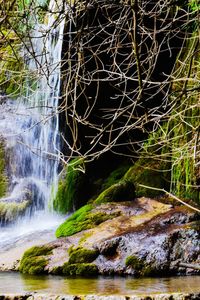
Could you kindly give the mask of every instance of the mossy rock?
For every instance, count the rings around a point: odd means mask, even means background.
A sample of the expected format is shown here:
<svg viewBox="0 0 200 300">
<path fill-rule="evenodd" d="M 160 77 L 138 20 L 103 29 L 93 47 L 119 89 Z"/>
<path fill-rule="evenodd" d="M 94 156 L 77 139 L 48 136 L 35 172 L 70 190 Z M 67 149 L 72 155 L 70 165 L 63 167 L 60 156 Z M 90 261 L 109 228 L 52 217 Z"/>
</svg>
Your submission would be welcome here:
<svg viewBox="0 0 200 300">
<path fill-rule="evenodd" d="M 44 246 L 36 246 L 31 248 L 26 251 L 25 252 L 20 262 L 19 270 L 21 273 L 28 274 L 37 274 L 46 273 L 45 268 L 46 267 L 48 262 L 47 258 L 44 257 L 52 253 L 52 247 Z"/>
<path fill-rule="evenodd" d="M 84 206 L 71 215 L 65 222 L 60 225 L 56 231 L 56 237 L 69 236 L 74 234 L 85 229 L 87 229 L 91 228 L 90 223 L 91 222 L 86 222 L 87 217 L 89 212 L 92 210 L 93 206 L 90 204 Z"/>
<path fill-rule="evenodd" d="M 56 237 L 59 237 L 70 236 L 81 231 L 93 228 L 105 221 L 116 217 L 118 214 L 114 213 L 112 214 L 108 214 L 104 212 L 95 212 L 95 210 L 93 210 L 94 206 L 93 204 L 87 204 L 78 210 L 68 218 L 65 222 L 60 225 L 56 231 Z"/>
<path fill-rule="evenodd" d="M 47 265 L 47 260 L 44 258 L 39 257 L 35 256 L 37 257 L 30 257 L 23 259 L 21 263 L 20 264 L 19 271 L 24 274 L 32 274 L 30 275 L 38 274 L 42 274 L 47 272 L 44 270 Z"/>
<path fill-rule="evenodd" d="M 136 271 L 141 271 L 144 267 L 144 262 L 136 256 L 130 255 L 132 256 L 128 256 L 125 261 L 125 263 L 126 267 L 130 267 L 129 266 L 133 268 Z"/>
<path fill-rule="evenodd" d="M 159 190 L 155 190 L 148 188 L 146 188 L 139 185 L 144 185 L 150 187 L 169 190 L 170 178 L 170 171 L 164 171 L 168 168 L 164 165 L 162 161 L 150 159 L 145 159 L 141 158 L 135 163 L 133 167 L 130 168 L 127 172 L 124 177 L 125 180 L 128 180 L 134 183 L 135 187 L 135 194 L 138 198 L 143 196 L 148 197 L 156 197 L 162 194 L 163 193 Z"/>
<path fill-rule="evenodd" d="M 134 199 L 135 197 L 135 188 L 133 182 L 129 180 L 125 179 L 126 180 L 122 180 L 115 184 L 110 187 L 101 193 L 95 201 L 95 204 L 98 204 L 110 202 L 117 202 L 130 201 Z"/>
<path fill-rule="evenodd" d="M 59 181 L 58 188 L 58 190 L 54 199 L 53 200 L 53 206 L 54 210 L 60 213 L 64 214 L 68 212 L 71 212 L 85 204 L 84 198 L 88 198 L 84 195 L 84 191 L 87 189 L 86 185 L 84 169 L 84 163 L 83 159 L 79 158 L 76 159 L 72 160 L 63 171 L 62 175 Z"/>
<path fill-rule="evenodd" d="M 24 201 L 19 203 L 17 202 L 5 202 L 0 200 L 0 221 L 3 223 L 10 223 L 14 221 L 19 215 L 23 215 L 25 212 L 30 203 L 30 201 Z"/>
<path fill-rule="evenodd" d="M 95 264 L 87 263 L 83 263 L 73 264 L 65 263 L 62 270 L 64 275 L 71 276 L 79 276 L 90 277 L 97 276 L 99 272 L 98 269 L 98 268 Z"/>
<path fill-rule="evenodd" d="M 71 251 L 68 263 L 70 264 L 83 263 L 90 263 L 94 261 L 98 256 L 99 255 L 99 251 L 94 249 L 89 249 L 79 248 Z"/>
<path fill-rule="evenodd" d="M 123 177 L 130 167 L 131 166 L 126 163 L 123 163 L 125 164 L 121 165 L 115 169 L 115 170 L 111 172 L 107 178 L 103 181 L 101 189 L 102 189 L 102 191 L 107 189 L 113 185 L 119 182 Z"/>
<path fill-rule="evenodd" d="M 130 267 L 135 271 L 135 275 L 138 276 L 152 276 L 156 275 L 157 272 L 158 274 L 158 270 L 156 270 L 150 265 L 146 263 L 143 259 L 139 258 L 138 257 L 134 255 L 131 255 L 127 257 L 125 261 L 125 264 L 127 268 Z M 161 273 L 162 275 L 162 272 Z"/>
<path fill-rule="evenodd" d="M 4 39 L 4 44 L 0 49 L 0 55 L 2 58 L 0 64 L 1 69 L 0 80 L 0 85 L 2 90 L 11 98 L 15 98 L 25 92 L 24 91 L 25 75 L 26 74 L 25 67 L 22 57 L 20 57 L 20 52 L 21 50 L 19 44 L 20 44 L 18 39 L 17 36 L 12 33 L 12 36 L 11 43 L 5 41 Z"/>
<path fill-rule="evenodd" d="M 56 266 L 58 267 L 54 267 L 51 271 L 51 274 L 54 275 L 62 275 L 63 273 L 63 267 L 61 266 Z"/>
<path fill-rule="evenodd" d="M 6 173 L 6 156 L 4 142 L 1 138 L 0 140 L 0 198 L 4 197 L 6 194 L 8 187 L 8 179 Z"/>
</svg>

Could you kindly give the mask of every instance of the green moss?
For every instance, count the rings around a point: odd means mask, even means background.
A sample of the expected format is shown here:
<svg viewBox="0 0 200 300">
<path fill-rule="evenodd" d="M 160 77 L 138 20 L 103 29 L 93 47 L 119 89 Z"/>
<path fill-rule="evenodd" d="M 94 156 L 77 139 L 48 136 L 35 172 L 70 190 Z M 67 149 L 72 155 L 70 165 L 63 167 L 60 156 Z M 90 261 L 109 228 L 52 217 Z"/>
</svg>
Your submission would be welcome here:
<svg viewBox="0 0 200 300">
<path fill-rule="evenodd" d="M 155 270 L 152 266 L 145 263 L 145 261 L 133 255 L 127 257 L 125 263 L 126 267 L 130 267 L 135 271 L 135 275 L 138 276 L 152 276 L 156 275 L 156 272 L 158 275 L 158 270 Z M 162 272 L 161 273 L 162 275 Z"/>
<path fill-rule="evenodd" d="M 15 202 L 6 202 L 0 201 L 0 220 L 5 223 L 14 221 L 16 218 L 18 216 L 24 213 L 27 207 L 28 207 L 30 202 L 28 201 L 24 201 L 19 203 Z"/>
<path fill-rule="evenodd" d="M 103 222 L 109 219 L 111 219 L 119 215 L 115 213 L 111 214 L 107 214 L 104 212 L 92 212 L 92 210 L 94 206 L 91 204 L 89 204 L 84 206 L 77 211 L 62 224 L 60 225 L 56 231 L 56 237 L 70 236 L 76 233 L 84 230 L 93 228 Z"/>
<path fill-rule="evenodd" d="M 56 266 L 58 267 L 54 267 L 51 271 L 51 274 L 56 275 L 62 275 L 63 273 L 63 267 L 61 266 Z"/>
<path fill-rule="evenodd" d="M 56 237 L 69 236 L 74 234 L 85 229 L 87 229 L 91 228 L 90 223 L 86 221 L 88 212 L 92 210 L 93 206 L 89 204 L 84 206 L 78 210 L 70 217 L 63 223 L 60 225 L 56 231 Z"/>
<path fill-rule="evenodd" d="M 4 197 L 7 191 L 8 187 L 8 179 L 6 175 L 5 164 L 5 150 L 3 141 L 0 141 L 0 198 Z M 0 209 L 1 211 L 1 207 Z"/>
<path fill-rule="evenodd" d="M 24 92 L 25 70 L 23 59 L 19 56 L 20 51 L 20 47 L 19 42 L 16 36 L 15 37 L 14 41 L 6 42 L 10 38 L 7 36 L 4 43 L 4 46 L 0 48 L 0 55 L 2 59 L 1 58 L 0 65 L 1 70 L 0 79 L 0 86 L 3 91 L 10 97 L 14 97 L 14 98 L 18 96 Z"/>
<path fill-rule="evenodd" d="M 131 266 L 134 270 L 139 271 L 141 271 L 144 267 L 144 262 L 142 260 L 135 256 L 128 256 L 125 261 L 125 263 L 126 267 Z"/>
<path fill-rule="evenodd" d="M 149 265 L 145 265 L 142 269 L 140 275 L 145 276 L 146 276 L 146 277 L 151 275 L 152 276 L 156 275 L 157 274 L 158 276 L 158 271 L 157 271 Z M 161 273 L 162 275 L 162 272 Z"/>
<path fill-rule="evenodd" d="M 117 167 L 114 171 L 113 170 L 107 178 L 103 181 L 101 189 L 102 189 L 102 191 L 107 189 L 113 185 L 119 182 L 120 180 L 128 170 L 130 166 L 126 164 L 122 164 L 124 165 Z"/>
<path fill-rule="evenodd" d="M 51 254 L 52 248 L 53 247 L 43 246 L 36 246 L 31 248 L 26 251 L 25 252 L 20 262 L 19 271 L 22 273 L 31 274 L 35 274 L 46 273 L 45 268 L 48 262 L 48 261 L 44 256 Z"/>
<path fill-rule="evenodd" d="M 76 208 L 81 206 L 84 202 L 82 199 L 83 190 L 85 190 L 85 180 L 84 167 L 84 163 L 83 159 L 78 158 L 71 161 L 63 172 L 62 176 L 59 181 L 58 190 L 56 195 L 54 199 L 53 200 L 53 206 L 54 210 L 60 213 L 66 213 L 72 211 Z"/>
<path fill-rule="evenodd" d="M 98 250 L 94 250 L 81 248 L 79 248 L 72 251 L 71 252 L 68 263 L 70 264 L 83 263 L 90 263 L 94 261 L 97 258 L 99 254 Z"/>
<path fill-rule="evenodd" d="M 36 246 L 32 247 L 30 249 L 26 250 L 23 256 L 23 259 L 29 257 L 33 257 L 38 256 L 47 255 L 51 254 L 53 248 L 52 247 L 44 246 Z"/>
<path fill-rule="evenodd" d="M 59 226 L 56 232 L 56 237 L 67 236 L 69 236 L 81 231 L 88 229 L 94 228 L 96 226 L 107 220 L 111 219 L 119 215 L 115 213 L 111 214 L 107 214 L 103 212 L 96 212 L 94 213 L 90 212 L 90 206 L 92 209 L 92 205 L 86 205 L 73 214 L 73 215 L 62 224 Z M 81 211 L 82 213 L 79 212 Z"/>
<path fill-rule="evenodd" d="M 99 204 L 108 202 L 112 202 L 129 201 L 133 200 L 135 196 L 135 188 L 132 182 L 132 181 L 125 179 L 126 180 L 121 180 L 121 181 L 113 185 L 101 193 L 95 201 L 95 204 Z"/>
<path fill-rule="evenodd" d="M 169 188 L 169 183 L 168 179 L 169 175 L 169 171 L 166 171 L 166 165 L 163 165 L 163 164 L 162 160 L 147 159 L 141 158 L 135 163 L 133 167 L 130 168 L 126 174 L 125 173 L 124 179 L 129 180 L 133 182 L 135 186 L 135 193 L 137 197 L 145 196 L 148 197 L 155 197 L 160 195 L 162 193 L 159 191 L 153 190 L 145 188 L 140 186 L 140 184 L 156 188 L 164 189 L 168 190 Z"/>
<path fill-rule="evenodd" d="M 44 267 L 45 268 L 47 264 L 47 260 L 43 258 L 39 257 L 35 256 L 37 257 L 33 257 L 23 258 L 20 263 L 19 271 L 24 274 L 38 274 L 45 273 Z"/>
<path fill-rule="evenodd" d="M 68 276 L 84 276 L 88 277 L 93 276 L 97 276 L 98 274 L 98 269 L 96 265 L 95 264 L 87 263 L 71 264 L 65 263 L 63 267 L 63 274 L 67 275 Z"/>
</svg>

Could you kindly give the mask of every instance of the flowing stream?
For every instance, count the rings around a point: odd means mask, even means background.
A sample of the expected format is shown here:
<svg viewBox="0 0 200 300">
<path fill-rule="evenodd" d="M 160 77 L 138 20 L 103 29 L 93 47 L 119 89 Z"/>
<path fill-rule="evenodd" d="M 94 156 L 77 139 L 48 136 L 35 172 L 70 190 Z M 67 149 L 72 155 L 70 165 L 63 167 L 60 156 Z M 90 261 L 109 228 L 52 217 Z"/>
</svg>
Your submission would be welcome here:
<svg viewBox="0 0 200 300">
<path fill-rule="evenodd" d="M 18 293 L 31 292 L 35 291 L 42 294 L 55 294 L 59 295 L 63 294 L 70 295 L 84 295 L 88 294 L 99 295 L 123 295 L 144 294 L 148 295 L 154 293 L 192 293 L 199 292 L 200 276 L 174 277 L 152 278 L 133 278 L 129 277 L 125 278 L 121 277 L 108 277 L 88 278 L 69 278 L 57 276 L 39 276 L 23 275 L 15 273 L 0 273 L 0 294 L 13 293 Z M 48 295 L 46 299 L 50 299 Z"/>
<path fill-rule="evenodd" d="M 59 13 L 62 9 L 62 1 L 57 1 L 51 0 L 49 6 L 46 24 L 40 24 L 35 16 L 34 25 L 29 42 L 29 51 L 24 50 L 24 55 L 28 71 L 26 83 L 26 93 L 18 99 L 14 101 L 7 99 L 6 102 L 1 104 L 0 111 L 1 115 L 0 120 L 0 134 L 3 138 L 5 144 L 6 160 L 6 167 L 9 179 L 9 194 L 0 201 L 12 204 L 16 203 L 21 204 L 28 201 L 29 204 L 25 212 L 17 217 L 15 223 L 11 222 L 11 225 L 5 226 L 11 218 L 10 213 L 6 214 L 5 218 L 1 223 L 3 229 L 0 228 L 0 251 L 5 248 L 11 243 L 13 244 L 21 238 L 39 231 L 54 229 L 61 221 L 60 217 L 56 215 L 52 212 L 50 200 L 55 193 L 57 188 L 57 184 L 60 153 L 59 120 L 59 108 L 61 55 L 62 47 L 64 24 L 64 16 Z"/>
</svg>

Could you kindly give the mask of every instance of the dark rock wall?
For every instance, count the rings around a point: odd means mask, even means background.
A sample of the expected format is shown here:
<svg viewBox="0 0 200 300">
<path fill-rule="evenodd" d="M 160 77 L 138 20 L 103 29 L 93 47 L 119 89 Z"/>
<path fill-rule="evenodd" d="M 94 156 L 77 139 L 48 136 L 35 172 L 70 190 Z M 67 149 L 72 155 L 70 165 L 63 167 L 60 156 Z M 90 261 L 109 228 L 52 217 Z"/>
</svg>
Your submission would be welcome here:
<svg viewBox="0 0 200 300">
<path fill-rule="evenodd" d="M 152 128 L 152 111 L 161 114 L 169 108 L 167 93 L 169 86 L 165 81 L 172 70 L 177 54 L 182 46 L 184 33 L 180 31 L 184 18 L 181 13 L 174 15 L 172 6 L 162 8 L 161 1 L 149 1 L 137 7 L 128 2 L 110 1 L 90 1 L 85 4 L 80 2 L 73 7 L 69 14 L 65 30 L 63 49 L 63 104 L 65 116 L 61 117 L 61 127 L 65 129 L 65 134 L 70 145 L 81 154 L 86 154 L 89 158 L 98 156 L 111 150 L 116 154 L 122 154 L 131 155 L 138 147 L 130 144 L 148 137 L 148 133 Z M 141 92 L 140 79 L 143 80 Z"/>
</svg>

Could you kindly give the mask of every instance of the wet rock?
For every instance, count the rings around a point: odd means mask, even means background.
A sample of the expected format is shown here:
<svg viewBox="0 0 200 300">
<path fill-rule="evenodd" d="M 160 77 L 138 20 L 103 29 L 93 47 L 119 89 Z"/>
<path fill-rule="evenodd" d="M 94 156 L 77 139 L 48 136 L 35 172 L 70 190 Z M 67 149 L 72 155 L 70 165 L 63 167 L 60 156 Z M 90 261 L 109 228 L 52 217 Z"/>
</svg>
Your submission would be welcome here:
<svg viewBox="0 0 200 300">
<path fill-rule="evenodd" d="M 24 183 L 22 184 L 18 184 L 11 194 L 10 196 L 1 198 L 0 201 L 0 221 L 1 225 L 5 225 L 6 224 L 11 223 L 16 220 L 18 216 L 22 216 L 30 205 L 32 201 L 31 202 L 32 197 L 32 193 L 29 185 L 25 185 Z"/>
<path fill-rule="evenodd" d="M 71 263 L 71 256 L 74 251 L 78 253 L 81 251 L 95 251 L 96 255 L 89 261 L 95 267 L 99 274 L 106 275 L 116 274 L 121 275 L 146 276 L 152 275 L 155 276 L 177 274 L 199 274 L 200 270 L 184 268 L 178 265 L 181 263 L 200 264 L 200 216 L 188 208 L 181 206 L 174 207 L 149 198 L 142 197 L 130 202 L 114 203 L 108 203 L 97 206 L 96 211 L 109 214 L 117 213 L 115 218 L 109 219 L 105 219 L 105 221 L 93 228 L 82 231 L 66 238 L 61 238 L 50 244 L 53 250 L 51 254 L 46 257 L 47 261 L 45 268 L 45 272 L 62 274 L 63 267 L 67 266 L 69 269 L 73 267 Z M 82 259 L 81 264 L 87 264 L 89 262 Z"/>
</svg>

